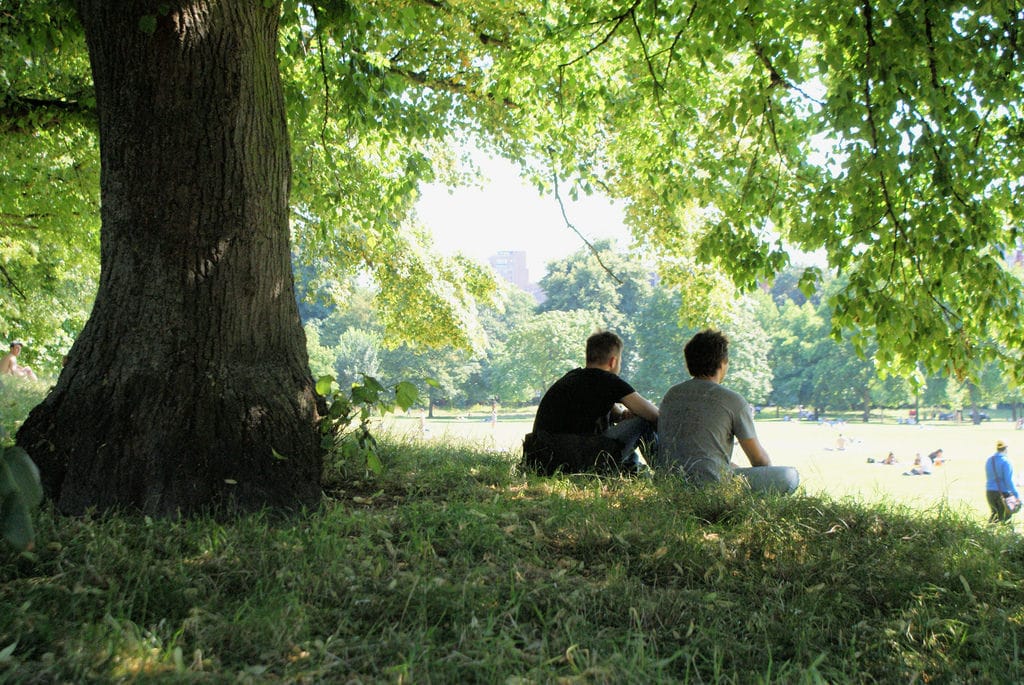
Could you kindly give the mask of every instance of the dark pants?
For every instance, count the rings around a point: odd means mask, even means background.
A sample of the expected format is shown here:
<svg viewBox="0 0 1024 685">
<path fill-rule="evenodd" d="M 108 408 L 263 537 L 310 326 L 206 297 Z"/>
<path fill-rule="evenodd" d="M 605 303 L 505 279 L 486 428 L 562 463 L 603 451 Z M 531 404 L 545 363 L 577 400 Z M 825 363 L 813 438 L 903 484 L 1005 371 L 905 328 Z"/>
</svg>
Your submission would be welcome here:
<svg viewBox="0 0 1024 685">
<path fill-rule="evenodd" d="M 991 513 L 989 521 L 993 523 L 999 522 L 1001 523 L 1006 522 L 1011 518 L 1012 514 L 1006 506 L 1002 493 L 998 491 L 986 490 L 986 497 Z"/>
<path fill-rule="evenodd" d="M 624 445 L 621 454 L 622 460 L 627 460 L 636 448 L 642 443 L 644 447 L 641 452 L 647 452 L 655 449 L 657 442 L 657 436 L 654 424 L 641 417 L 632 417 L 612 425 L 603 431 L 603 435 L 616 439 Z M 649 459 L 650 454 L 646 453 L 643 455 Z"/>
</svg>

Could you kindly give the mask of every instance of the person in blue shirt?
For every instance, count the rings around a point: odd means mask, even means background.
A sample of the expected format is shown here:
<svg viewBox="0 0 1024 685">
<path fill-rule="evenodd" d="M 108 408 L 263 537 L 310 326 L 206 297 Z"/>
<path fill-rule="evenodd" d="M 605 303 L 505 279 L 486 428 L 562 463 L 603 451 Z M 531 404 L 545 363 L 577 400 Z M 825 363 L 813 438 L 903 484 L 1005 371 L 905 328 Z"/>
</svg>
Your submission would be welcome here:
<svg viewBox="0 0 1024 685">
<path fill-rule="evenodd" d="M 986 498 L 991 511 L 990 522 L 1007 522 L 1016 511 L 1009 508 L 1005 500 L 1005 496 L 1010 495 L 1019 499 L 1019 495 L 1013 480 L 1013 468 L 1006 456 L 1007 445 L 1000 439 L 996 444 L 996 452 L 986 460 Z"/>
</svg>

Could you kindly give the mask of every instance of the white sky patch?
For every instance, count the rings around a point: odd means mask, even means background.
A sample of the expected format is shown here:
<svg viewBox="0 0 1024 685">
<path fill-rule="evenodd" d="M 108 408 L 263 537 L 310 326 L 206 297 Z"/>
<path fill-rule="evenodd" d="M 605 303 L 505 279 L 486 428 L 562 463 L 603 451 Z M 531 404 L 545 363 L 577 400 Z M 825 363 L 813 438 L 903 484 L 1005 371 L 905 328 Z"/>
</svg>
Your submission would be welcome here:
<svg viewBox="0 0 1024 685">
<path fill-rule="evenodd" d="M 437 250 L 446 256 L 459 252 L 487 264 L 487 258 L 500 251 L 511 250 L 525 251 L 530 278 L 536 283 L 545 274 L 547 264 L 586 246 L 566 223 L 554 194 L 542 195 L 519 176 L 515 167 L 508 161 L 482 157 L 477 160 L 485 177 L 483 188 L 458 188 L 451 192 L 443 185 L 425 185 L 416 208 L 419 219 L 433 236 Z M 574 203 L 563 189 L 563 199 L 569 220 L 590 242 L 607 238 L 616 239 L 619 249 L 627 249 L 632 241 L 620 207 L 603 197 L 585 197 Z"/>
</svg>

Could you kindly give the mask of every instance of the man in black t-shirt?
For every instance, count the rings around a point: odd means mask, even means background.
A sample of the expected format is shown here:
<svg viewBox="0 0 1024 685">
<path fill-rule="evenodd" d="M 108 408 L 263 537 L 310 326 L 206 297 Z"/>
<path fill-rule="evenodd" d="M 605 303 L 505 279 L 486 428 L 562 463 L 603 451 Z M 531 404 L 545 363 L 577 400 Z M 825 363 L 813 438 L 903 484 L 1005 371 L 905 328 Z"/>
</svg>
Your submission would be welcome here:
<svg viewBox="0 0 1024 685">
<path fill-rule="evenodd" d="M 648 445 L 653 445 L 657 437 L 655 431 L 658 418 L 658 408 L 634 390 L 630 384 L 618 376 L 621 369 L 622 340 L 614 333 L 605 330 L 589 337 L 586 346 L 586 367 L 570 371 L 552 385 L 544 395 L 538 408 L 533 427 L 534 434 L 545 432 L 550 434 L 601 435 L 615 439 L 622 444 L 621 456 L 624 462 L 629 459 L 641 440 Z"/>
</svg>

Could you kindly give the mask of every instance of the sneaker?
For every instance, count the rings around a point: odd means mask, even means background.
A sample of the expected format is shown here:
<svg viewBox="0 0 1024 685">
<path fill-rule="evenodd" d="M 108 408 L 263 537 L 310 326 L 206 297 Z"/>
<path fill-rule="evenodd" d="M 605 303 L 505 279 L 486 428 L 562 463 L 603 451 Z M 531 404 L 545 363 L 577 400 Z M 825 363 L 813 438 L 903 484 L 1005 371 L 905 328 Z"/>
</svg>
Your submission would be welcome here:
<svg viewBox="0 0 1024 685">
<path fill-rule="evenodd" d="M 622 473 L 647 480 L 653 479 L 654 472 L 649 465 L 638 449 L 636 449 L 622 462 Z"/>
</svg>

